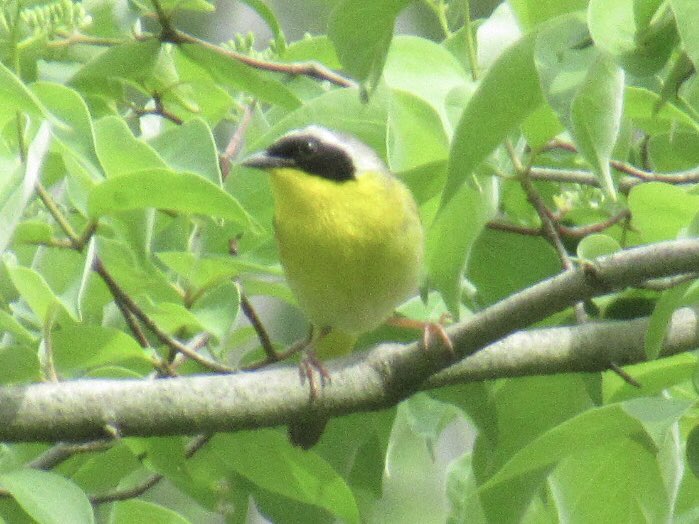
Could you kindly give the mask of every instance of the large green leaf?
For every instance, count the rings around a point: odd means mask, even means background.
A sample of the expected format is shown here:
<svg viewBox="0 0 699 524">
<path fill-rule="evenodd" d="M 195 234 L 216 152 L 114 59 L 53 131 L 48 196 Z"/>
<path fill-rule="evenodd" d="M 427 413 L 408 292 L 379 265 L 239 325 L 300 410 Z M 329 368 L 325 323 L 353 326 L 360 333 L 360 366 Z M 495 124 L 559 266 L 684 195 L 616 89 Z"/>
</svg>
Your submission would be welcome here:
<svg viewBox="0 0 699 524">
<path fill-rule="evenodd" d="M 572 102 L 571 113 L 571 120 L 575 141 L 581 153 L 592 166 L 603 188 L 611 198 L 616 199 L 616 191 L 609 164 L 620 128 L 623 103 L 624 75 L 622 70 L 608 58 L 601 56 L 592 64 Z"/>
<path fill-rule="evenodd" d="M 282 433 L 269 430 L 260 430 L 253 432 L 243 432 L 216 435 L 215 443 L 221 449 L 220 460 L 249 481 L 261 488 L 294 500 L 323 508 L 346 522 L 359 522 L 359 515 L 354 496 L 344 480 L 318 454 L 304 451 L 291 445 Z"/>
<path fill-rule="evenodd" d="M 63 524 L 67 522 L 78 524 L 90 524 L 94 522 L 94 516 L 92 507 L 85 493 L 72 482 L 57 474 L 50 472 L 27 468 L 13 471 L 0 475 L 0 484 L 38 524 Z"/>
<path fill-rule="evenodd" d="M 393 34 L 393 28 L 397 15 L 411 2 L 407 0 L 385 0 L 381 2 L 370 0 L 344 0 L 337 4 L 331 14 L 328 26 L 328 35 L 335 47 L 337 55 L 345 70 L 352 76 L 362 82 L 367 82 L 371 89 L 375 87 L 382 71 Z"/>
<path fill-rule="evenodd" d="M 504 140 L 508 133 L 523 121 L 525 117 L 543 102 L 533 57 L 535 34 L 530 34 L 521 39 L 505 51 L 491 67 L 465 108 L 453 137 L 447 180 L 442 197 L 442 207 L 446 206 L 480 163 Z"/>
<path fill-rule="evenodd" d="M 677 29 L 681 38 L 684 50 L 688 54 L 694 65 L 695 69 L 699 69 L 699 31 L 697 31 L 696 22 L 699 18 L 699 3 L 693 0 L 670 0 L 670 4 L 674 13 L 674 18 L 677 25 Z"/>
<path fill-rule="evenodd" d="M 107 180 L 96 186 L 90 194 L 88 204 L 90 215 L 94 217 L 126 210 L 152 208 L 175 211 L 190 214 L 200 214 L 222 218 L 235 222 L 247 228 L 253 227 L 250 217 L 235 199 L 218 186 L 198 175 L 190 173 L 179 173 L 163 169 L 149 169 L 131 173 Z"/>
</svg>

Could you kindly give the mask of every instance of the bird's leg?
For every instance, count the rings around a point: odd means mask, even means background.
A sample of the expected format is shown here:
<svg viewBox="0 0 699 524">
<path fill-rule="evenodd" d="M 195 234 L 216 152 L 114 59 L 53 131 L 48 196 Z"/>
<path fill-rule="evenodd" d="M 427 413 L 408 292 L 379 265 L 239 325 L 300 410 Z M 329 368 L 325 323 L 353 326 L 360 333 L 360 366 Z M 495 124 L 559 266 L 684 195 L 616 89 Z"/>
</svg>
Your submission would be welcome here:
<svg viewBox="0 0 699 524">
<path fill-rule="evenodd" d="M 310 400 L 312 401 L 318 398 L 319 392 L 314 372 L 317 372 L 320 377 L 320 383 L 322 388 L 331 382 L 331 377 L 329 372 L 322 362 L 318 359 L 312 346 L 305 349 L 299 363 L 299 371 L 301 383 L 304 384 L 308 381 L 310 393 Z M 329 333 L 330 328 L 322 328 L 317 336 L 313 338 L 312 345 Z"/>
<path fill-rule="evenodd" d="M 437 336 L 453 357 L 455 357 L 454 347 L 445 329 L 444 324 L 451 318 L 449 313 L 445 313 L 440 316 L 439 322 L 428 322 L 417 320 L 395 315 L 387 320 L 387 324 L 397 327 L 412 329 L 422 330 L 423 334 L 422 340 L 424 349 L 428 349 L 434 336 Z"/>
</svg>

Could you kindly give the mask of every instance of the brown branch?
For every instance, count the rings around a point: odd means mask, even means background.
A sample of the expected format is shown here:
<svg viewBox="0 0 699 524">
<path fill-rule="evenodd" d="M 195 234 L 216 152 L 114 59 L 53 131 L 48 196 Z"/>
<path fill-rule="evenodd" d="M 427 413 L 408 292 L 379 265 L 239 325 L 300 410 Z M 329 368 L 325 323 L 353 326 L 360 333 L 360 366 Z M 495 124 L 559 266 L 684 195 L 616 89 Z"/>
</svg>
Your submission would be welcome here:
<svg viewBox="0 0 699 524">
<path fill-rule="evenodd" d="M 185 33 L 175 30 L 168 41 L 177 44 L 195 44 L 212 51 L 220 55 L 247 65 L 256 69 L 298 76 L 307 76 L 315 79 L 327 81 L 340 87 L 356 87 L 356 83 L 317 63 L 284 63 L 272 62 L 248 56 L 210 43 Z"/>
<path fill-rule="evenodd" d="M 127 308 L 164 344 L 172 350 L 182 354 L 197 362 L 206 368 L 219 373 L 229 373 L 235 370 L 228 366 L 206 358 L 186 346 L 170 336 L 159 327 L 135 302 L 116 282 L 111 275 L 106 269 L 99 258 L 95 258 L 92 269 L 100 275 L 116 300 L 122 301 Z"/>
</svg>

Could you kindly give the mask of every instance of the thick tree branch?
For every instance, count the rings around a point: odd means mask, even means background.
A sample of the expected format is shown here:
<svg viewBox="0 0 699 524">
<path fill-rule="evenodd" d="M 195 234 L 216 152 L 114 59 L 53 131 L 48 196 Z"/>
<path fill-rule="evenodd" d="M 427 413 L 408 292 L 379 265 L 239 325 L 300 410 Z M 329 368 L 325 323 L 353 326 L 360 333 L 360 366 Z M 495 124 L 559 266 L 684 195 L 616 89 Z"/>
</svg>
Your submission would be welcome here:
<svg viewBox="0 0 699 524">
<path fill-rule="evenodd" d="M 326 364 L 334 380 L 313 403 L 309 404 L 307 387 L 300 385 L 296 366 L 222 376 L 197 376 L 149 381 L 127 380 L 84 380 L 55 384 L 40 384 L 0 389 L 0 441 L 47 440 L 82 440 L 107 436 L 110 428 L 122 435 L 145 435 L 187 434 L 237 430 L 281 425 L 312 412 L 326 417 L 389 407 L 424 386 L 429 377 L 449 366 L 449 353 L 436 347 L 426 351 L 417 343 L 406 346 L 386 344 L 366 353 Z M 505 336 L 583 300 L 657 278 L 694 272 L 699 265 L 699 239 L 660 243 L 628 250 L 598 260 L 594 266 L 567 271 L 516 294 L 457 324 L 448 330 L 458 356 L 465 357 Z M 511 354 L 535 352 L 543 345 L 538 342 L 521 350 L 509 349 L 486 373 L 482 359 L 495 358 L 484 352 L 475 358 L 480 367 L 480 378 L 566 371 L 588 371 L 606 369 L 610 361 L 629 362 L 642 358 L 642 343 L 636 342 L 632 352 L 626 353 L 622 344 L 609 350 L 610 354 L 592 353 L 588 360 L 580 360 L 578 347 L 600 347 L 587 340 L 598 326 L 566 327 L 573 341 L 559 346 L 562 350 L 533 367 L 531 357 L 526 357 L 515 371 Z M 696 315 L 686 317 L 687 310 L 675 314 L 669 341 L 684 340 L 677 350 L 696 347 Z M 457 380 L 451 370 L 431 379 L 435 385 L 469 378 L 462 369 Z M 604 345 L 618 339 L 604 331 Z M 630 321 L 631 329 L 643 334 L 638 321 Z M 566 340 L 559 331 L 551 335 L 546 329 L 545 336 Z M 689 330 L 681 337 L 676 330 Z M 458 366 L 476 366 L 467 362 Z M 492 350 L 501 355 L 503 350 Z"/>
</svg>

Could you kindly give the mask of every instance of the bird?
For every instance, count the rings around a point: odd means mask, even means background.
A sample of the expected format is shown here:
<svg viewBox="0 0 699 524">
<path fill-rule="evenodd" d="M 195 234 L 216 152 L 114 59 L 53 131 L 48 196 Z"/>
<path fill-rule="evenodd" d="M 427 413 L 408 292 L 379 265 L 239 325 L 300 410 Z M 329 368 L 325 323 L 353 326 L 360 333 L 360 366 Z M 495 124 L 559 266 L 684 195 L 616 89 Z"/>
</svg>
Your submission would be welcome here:
<svg viewBox="0 0 699 524">
<path fill-rule="evenodd" d="M 322 365 L 315 364 L 316 357 L 321 360 L 349 353 L 360 335 L 378 327 L 393 315 L 397 306 L 416 293 L 423 278 L 424 250 L 424 233 L 417 205 L 408 187 L 392 173 L 373 149 L 353 135 L 315 125 L 287 132 L 266 148 L 244 159 L 242 165 L 269 172 L 274 204 L 274 229 L 280 260 L 287 282 L 302 311 L 312 326 L 311 346 L 313 366 L 326 378 Z M 291 440 L 303 447 L 310 447 L 321 434 L 304 438 L 304 428 L 294 437 L 294 428 L 290 426 Z M 312 376 L 305 367 L 313 393 Z"/>
</svg>

